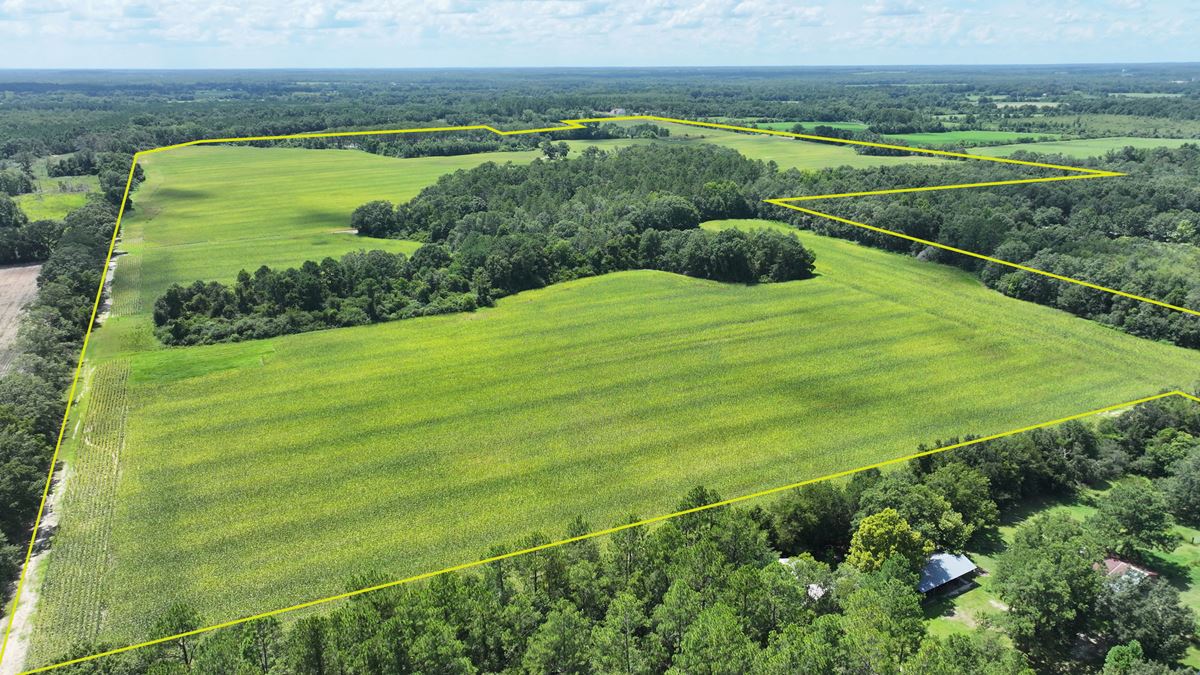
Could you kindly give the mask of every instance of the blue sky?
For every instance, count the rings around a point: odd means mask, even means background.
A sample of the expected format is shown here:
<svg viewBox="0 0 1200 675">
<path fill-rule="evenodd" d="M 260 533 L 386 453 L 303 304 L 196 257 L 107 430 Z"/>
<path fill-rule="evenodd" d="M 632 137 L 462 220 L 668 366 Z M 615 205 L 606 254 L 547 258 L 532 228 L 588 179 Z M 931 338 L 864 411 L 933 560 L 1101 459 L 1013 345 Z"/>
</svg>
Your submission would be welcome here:
<svg viewBox="0 0 1200 675">
<path fill-rule="evenodd" d="M 382 67 L 728 65 L 933 64 L 1200 61 L 1200 4 L 1194 1 L 1092 0 L 1086 2 L 954 0 L 872 0 L 865 2 L 790 2 L 786 0 L 541 0 L 336 0 L 0 0 L 0 67 L 219 68 L 258 67 Z"/>
</svg>

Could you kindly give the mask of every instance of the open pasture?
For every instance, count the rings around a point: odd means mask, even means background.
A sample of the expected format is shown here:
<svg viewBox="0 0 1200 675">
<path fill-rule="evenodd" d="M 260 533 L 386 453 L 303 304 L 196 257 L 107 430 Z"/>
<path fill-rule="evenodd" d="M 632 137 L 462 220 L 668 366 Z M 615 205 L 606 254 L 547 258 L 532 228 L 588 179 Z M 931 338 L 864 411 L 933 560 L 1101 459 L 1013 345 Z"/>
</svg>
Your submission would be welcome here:
<svg viewBox="0 0 1200 675">
<path fill-rule="evenodd" d="M 1186 143 L 1200 143 L 1200 140 L 1171 139 L 1167 138 L 1144 138 L 1119 136 L 1102 138 L 1018 144 L 996 146 L 979 149 L 974 154 L 1002 157 L 1011 156 L 1014 152 L 1023 151 L 1050 154 L 1060 154 L 1070 157 L 1081 158 L 1102 156 L 1109 152 L 1129 146 L 1136 148 L 1178 147 Z"/>
<path fill-rule="evenodd" d="M 967 146 L 988 144 L 1008 141 L 1016 142 L 1020 139 L 1036 139 L 1057 138 L 1059 134 L 1047 133 L 1032 133 L 994 130 L 961 130 L 955 131 L 885 135 L 886 139 L 905 142 L 910 145 L 925 147 L 935 147 L 962 145 Z"/>
</svg>

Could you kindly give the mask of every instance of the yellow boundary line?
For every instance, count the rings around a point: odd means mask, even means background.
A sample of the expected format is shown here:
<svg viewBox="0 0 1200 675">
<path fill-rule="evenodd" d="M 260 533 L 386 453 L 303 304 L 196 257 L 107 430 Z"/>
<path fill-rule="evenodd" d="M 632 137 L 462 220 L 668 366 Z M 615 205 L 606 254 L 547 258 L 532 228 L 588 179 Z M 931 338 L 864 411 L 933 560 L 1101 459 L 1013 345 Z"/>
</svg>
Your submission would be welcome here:
<svg viewBox="0 0 1200 675">
<path fill-rule="evenodd" d="M 543 133 L 585 128 L 588 123 L 645 120 L 834 143 L 896 150 L 959 159 L 970 159 L 1072 172 L 1073 175 L 972 183 L 768 199 L 767 203 L 1037 274 L 1200 317 L 1200 312 L 1079 280 L 801 207 L 790 202 L 1061 181 L 1123 176 L 1123 173 L 1021 160 L 828 137 L 648 115 L 635 115 L 562 120 L 560 126 L 504 131 L 488 125 L 473 125 L 403 129 L 304 133 L 266 136 L 202 139 L 135 152 L 95 297 L 88 330 L 85 334 L 30 540 L 0 649 L 0 664 L 6 651 L 54 473 L 66 426 L 75 398 L 86 351 L 103 294 L 105 277 L 113 254 L 138 161 L 143 156 L 191 146 L 244 142 L 483 130 L 503 136 Z M 1199 397 L 1175 390 L 1012 430 L 794 483 L 540 545 L 254 615 L 21 672 L 19 675 L 30 675 L 286 613 L 479 566 L 731 504 L 906 461 L 1177 395 L 1200 403 Z"/>
</svg>

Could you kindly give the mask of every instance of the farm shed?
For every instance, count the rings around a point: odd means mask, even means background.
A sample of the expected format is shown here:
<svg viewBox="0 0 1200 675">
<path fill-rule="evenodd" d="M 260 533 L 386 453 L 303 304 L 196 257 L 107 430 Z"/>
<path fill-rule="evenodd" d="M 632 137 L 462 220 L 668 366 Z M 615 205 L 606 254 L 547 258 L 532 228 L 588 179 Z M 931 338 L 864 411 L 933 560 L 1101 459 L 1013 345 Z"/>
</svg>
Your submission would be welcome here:
<svg viewBox="0 0 1200 675">
<path fill-rule="evenodd" d="M 954 581 L 968 577 L 976 573 L 977 568 L 974 562 L 964 555 L 945 553 L 935 553 L 929 557 L 921 572 L 918 588 L 919 593 L 927 594 L 942 588 Z"/>
</svg>

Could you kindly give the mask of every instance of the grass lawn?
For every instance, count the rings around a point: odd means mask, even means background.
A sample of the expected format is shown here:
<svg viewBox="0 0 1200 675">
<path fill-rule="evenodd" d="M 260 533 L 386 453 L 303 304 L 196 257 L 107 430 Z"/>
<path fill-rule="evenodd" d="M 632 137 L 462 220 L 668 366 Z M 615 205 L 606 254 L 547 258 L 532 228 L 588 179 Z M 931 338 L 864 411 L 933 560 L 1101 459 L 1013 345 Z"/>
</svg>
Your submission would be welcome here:
<svg viewBox="0 0 1200 675">
<path fill-rule="evenodd" d="M 954 598 L 940 599 L 925 606 L 929 632 L 940 635 L 971 631 L 973 627 L 991 621 L 995 625 L 1002 615 L 1004 606 L 992 586 L 992 577 L 986 574 L 978 577 L 976 587 Z M 1200 530 L 1180 525 L 1174 529 L 1182 538 L 1181 546 L 1169 554 L 1153 553 L 1148 567 L 1159 573 L 1180 591 L 1182 601 L 1200 614 Z M 1089 490 L 1079 498 L 1069 501 L 1046 500 L 1030 504 L 1020 512 L 1008 518 L 1000 530 L 1002 541 L 1006 544 L 1011 541 L 1016 528 L 1029 519 L 1042 513 L 1063 512 L 1082 522 L 1097 509 L 1091 505 L 1103 499 L 1107 490 Z M 1000 550 L 973 550 L 966 552 L 978 566 L 989 573 L 994 571 Z M 1200 650 L 1193 644 L 1182 664 L 1192 668 L 1200 668 Z"/>
<path fill-rule="evenodd" d="M 1003 145 L 978 149 L 974 154 L 1004 157 L 1010 156 L 1015 152 L 1024 151 L 1048 154 L 1058 154 L 1080 158 L 1102 156 L 1113 150 L 1119 150 L 1127 146 L 1138 148 L 1178 147 L 1186 143 L 1200 144 L 1200 140 L 1169 139 L 1163 138 L 1144 138 L 1119 136 L 1115 137 Z"/>
<path fill-rule="evenodd" d="M 479 159 L 396 160 L 338 151 L 199 148 L 153 158 L 128 231 L 130 253 L 117 269 L 115 315 L 94 337 L 88 413 L 71 436 L 80 470 L 67 501 L 43 596 L 35 658 L 44 660 L 84 638 L 121 644 L 149 636 L 155 615 L 173 601 L 187 601 L 211 623 L 335 593 L 358 571 L 400 577 L 478 558 L 492 546 L 541 530 L 557 536 L 575 513 L 601 528 L 633 512 L 645 516 L 669 511 L 690 487 L 703 483 L 731 496 L 908 454 L 918 443 L 969 433 L 994 433 L 1193 383 L 1200 372 L 1193 352 L 1128 336 L 1064 313 L 997 295 L 962 271 L 807 233 L 799 236 L 818 253 L 818 277 L 805 281 L 757 286 L 730 285 L 650 271 L 627 272 L 566 283 L 504 299 L 494 309 L 229 345 L 155 350 L 145 317 L 156 290 L 173 280 L 226 277 L 281 254 L 304 254 L 306 241 L 347 237 L 347 251 L 363 243 L 340 233 L 347 210 L 371 197 L 412 195 L 438 171 Z M 784 227 L 759 221 L 725 221 L 708 227 Z"/>
</svg>

